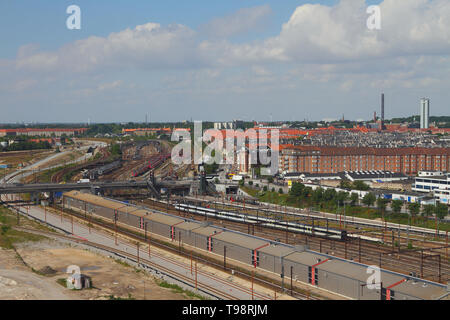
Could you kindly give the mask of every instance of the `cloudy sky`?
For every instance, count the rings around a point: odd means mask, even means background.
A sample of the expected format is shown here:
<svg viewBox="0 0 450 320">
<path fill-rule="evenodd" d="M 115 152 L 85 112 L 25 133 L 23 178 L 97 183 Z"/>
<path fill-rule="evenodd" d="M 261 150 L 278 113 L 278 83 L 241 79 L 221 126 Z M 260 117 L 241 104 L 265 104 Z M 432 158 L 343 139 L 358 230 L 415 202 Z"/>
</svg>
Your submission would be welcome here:
<svg viewBox="0 0 450 320">
<path fill-rule="evenodd" d="M 40 1 L 2 0 L 0 4 L 0 122 L 34 121 L 49 122 L 101 122 L 143 121 L 148 113 L 150 121 L 205 120 L 304 120 L 316 120 L 345 117 L 349 119 L 370 119 L 379 108 L 380 92 L 386 93 L 386 118 L 419 114 L 419 98 L 431 97 L 431 115 L 450 115 L 450 1 L 446 0 L 325 0 L 321 1 L 283 0 L 274 1 L 238 0 L 145 1 L 105 0 Z M 66 25 L 66 7 L 76 3 L 81 9 L 81 30 L 67 30 Z M 381 6 L 381 30 L 369 30 L 366 25 L 368 6 L 374 4 Z"/>
</svg>

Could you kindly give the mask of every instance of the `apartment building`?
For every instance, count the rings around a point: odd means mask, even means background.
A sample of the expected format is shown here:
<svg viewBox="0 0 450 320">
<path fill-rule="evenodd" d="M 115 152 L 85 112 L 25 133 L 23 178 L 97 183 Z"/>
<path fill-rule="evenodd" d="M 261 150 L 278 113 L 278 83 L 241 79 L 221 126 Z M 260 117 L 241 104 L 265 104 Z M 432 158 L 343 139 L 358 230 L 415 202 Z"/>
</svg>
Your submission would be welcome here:
<svg viewBox="0 0 450 320">
<path fill-rule="evenodd" d="M 439 171 L 450 172 L 450 148 L 379 148 L 357 147 L 331 147 L 309 146 L 294 146 L 285 148 L 281 151 L 281 155 L 279 161 L 279 170 L 283 173 L 295 172 L 316 173 L 335 173 L 347 171 L 387 171 L 409 175 L 415 175 L 420 171 Z"/>
</svg>

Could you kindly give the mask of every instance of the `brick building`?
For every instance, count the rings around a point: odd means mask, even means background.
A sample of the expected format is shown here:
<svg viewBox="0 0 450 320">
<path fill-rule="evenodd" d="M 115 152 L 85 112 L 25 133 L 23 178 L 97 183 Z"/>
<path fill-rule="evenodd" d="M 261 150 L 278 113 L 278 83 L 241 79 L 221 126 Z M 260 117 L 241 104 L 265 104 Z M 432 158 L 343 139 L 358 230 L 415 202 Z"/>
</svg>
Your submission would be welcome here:
<svg viewBox="0 0 450 320">
<path fill-rule="evenodd" d="M 361 171 L 378 170 L 396 172 L 400 172 L 409 175 L 415 175 L 420 171 L 426 170 L 450 172 L 450 148 L 390 148 L 338 147 L 295 146 L 290 146 L 282 149 L 279 161 L 279 172 L 330 173 L 334 173 L 346 171 Z"/>
</svg>

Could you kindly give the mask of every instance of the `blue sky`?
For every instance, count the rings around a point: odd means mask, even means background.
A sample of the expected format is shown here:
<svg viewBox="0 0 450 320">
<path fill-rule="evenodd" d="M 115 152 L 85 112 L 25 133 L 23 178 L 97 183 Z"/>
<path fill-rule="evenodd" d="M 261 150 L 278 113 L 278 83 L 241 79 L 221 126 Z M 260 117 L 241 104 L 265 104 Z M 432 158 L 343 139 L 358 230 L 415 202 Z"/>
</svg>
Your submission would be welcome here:
<svg viewBox="0 0 450 320">
<path fill-rule="evenodd" d="M 171 0 L 160 1 L 150 0 L 129 1 L 125 0 L 78 0 L 74 1 L 58 0 L 40 0 L 36 1 L 26 0 L 2 0 L 0 4 L 0 12 L 4 13 L 0 22 L 0 39 L 4 45 L 1 52 L 2 58 L 11 58 L 15 56 L 19 47 L 26 43 L 39 43 L 44 49 L 56 49 L 61 45 L 93 35 L 103 36 L 152 21 L 165 25 L 175 23 L 187 25 L 194 29 L 214 18 L 233 13 L 242 8 L 270 4 L 273 12 L 264 31 L 264 35 L 275 35 L 280 29 L 281 24 L 286 22 L 297 6 L 306 3 L 313 3 L 331 5 L 339 1 L 307 1 L 289 0 L 275 1 L 231 0 L 224 1 L 198 0 L 187 1 Z M 82 30 L 74 32 L 65 28 L 66 15 L 65 10 L 70 4 L 76 4 L 82 9 L 83 19 Z M 242 39 L 251 39 L 261 37 L 259 33 L 246 34 Z M 378 1 L 370 1 L 366 3 L 375 3 Z"/>
<path fill-rule="evenodd" d="M 349 119 L 369 119 L 379 105 L 379 96 L 382 91 L 386 93 L 387 117 L 406 116 L 418 113 L 419 99 L 423 96 L 431 97 L 432 115 L 448 114 L 449 55 L 450 49 L 450 2 L 443 0 L 375 1 L 353 0 L 318 1 L 255 1 L 251 0 L 207 1 L 134 1 L 114 0 L 43 1 L 3 0 L 0 4 L 2 15 L 0 22 L 0 91 L 2 122 L 31 121 L 92 121 L 99 122 L 142 121 L 147 113 L 152 121 L 171 121 L 187 119 L 214 120 L 241 118 L 245 120 L 266 120 L 271 116 L 277 120 L 340 118 L 343 114 Z M 365 27 L 366 7 L 373 4 L 381 4 L 382 30 L 370 31 Z M 65 26 L 67 5 L 79 5 L 82 11 L 82 30 L 68 30 Z"/>
</svg>

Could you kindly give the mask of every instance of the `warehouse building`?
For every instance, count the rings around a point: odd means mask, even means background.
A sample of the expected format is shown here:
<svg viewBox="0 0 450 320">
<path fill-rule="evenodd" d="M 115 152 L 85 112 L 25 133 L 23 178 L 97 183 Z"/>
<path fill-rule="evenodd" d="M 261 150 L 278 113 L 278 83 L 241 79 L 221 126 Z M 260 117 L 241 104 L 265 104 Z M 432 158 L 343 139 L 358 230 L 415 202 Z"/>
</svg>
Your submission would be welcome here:
<svg viewBox="0 0 450 320">
<path fill-rule="evenodd" d="M 288 280 L 298 282 L 335 293 L 351 299 L 381 300 L 406 299 L 410 300 L 437 299 L 446 295 L 448 288 L 444 285 L 380 269 L 380 281 L 381 286 L 378 290 L 367 288 L 369 266 L 351 261 L 312 251 L 305 246 L 293 246 L 214 226 L 204 223 L 148 209 L 144 209 L 114 200 L 73 191 L 64 194 L 63 199 L 64 207 L 81 213 L 102 216 L 104 219 L 125 224 L 130 228 L 148 231 L 165 238 L 169 241 L 177 241 L 181 244 L 188 244 L 203 252 L 220 256 L 247 266 L 248 269 L 265 271 L 273 274 L 274 279 Z"/>
</svg>

